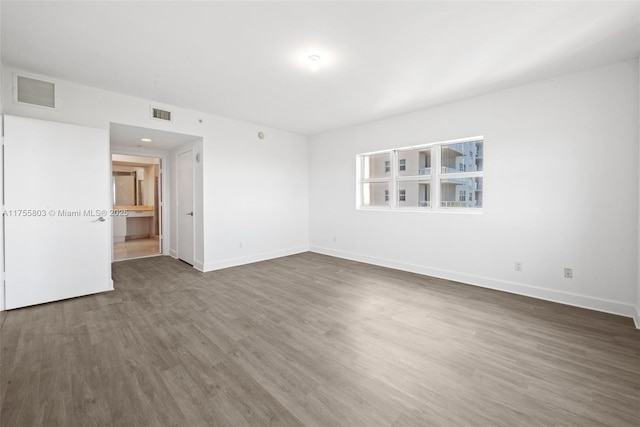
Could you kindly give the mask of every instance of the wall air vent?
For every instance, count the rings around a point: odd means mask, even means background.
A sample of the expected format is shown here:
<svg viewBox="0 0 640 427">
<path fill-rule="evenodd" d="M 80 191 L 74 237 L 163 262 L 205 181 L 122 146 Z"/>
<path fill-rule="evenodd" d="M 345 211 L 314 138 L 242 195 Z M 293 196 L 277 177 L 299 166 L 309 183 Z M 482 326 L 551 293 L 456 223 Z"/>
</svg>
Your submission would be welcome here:
<svg viewBox="0 0 640 427">
<path fill-rule="evenodd" d="M 172 121 L 172 112 L 170 111 L 160 109 L 151 107 L 151 117 L 155 119 L 166 121 Z"/>
<path fill-rule="evenodd" d="M 50 82 L 35 79 L 18 75 L 16 80 L 16 102 L 34 105 L 51 108 L 55 108 L 55 84 Z"/>
</svg>

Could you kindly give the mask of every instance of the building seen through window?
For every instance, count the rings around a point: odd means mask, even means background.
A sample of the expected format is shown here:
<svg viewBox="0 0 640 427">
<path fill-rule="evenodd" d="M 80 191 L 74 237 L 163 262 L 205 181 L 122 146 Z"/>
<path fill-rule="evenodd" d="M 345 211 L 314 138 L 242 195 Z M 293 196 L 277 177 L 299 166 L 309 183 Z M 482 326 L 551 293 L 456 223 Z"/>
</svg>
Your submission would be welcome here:
<svg viewBox="0 0 640 427">
<path fill-rule="evenodd" d="M 358 207 L 388 206 L 392 208 L 483 208 L 483 178 L 484 142 L 482 138 L 440 143 L 363 155 L 358 156 L 360 164 L 359 186 L 360 190 Z"/>
</svg>

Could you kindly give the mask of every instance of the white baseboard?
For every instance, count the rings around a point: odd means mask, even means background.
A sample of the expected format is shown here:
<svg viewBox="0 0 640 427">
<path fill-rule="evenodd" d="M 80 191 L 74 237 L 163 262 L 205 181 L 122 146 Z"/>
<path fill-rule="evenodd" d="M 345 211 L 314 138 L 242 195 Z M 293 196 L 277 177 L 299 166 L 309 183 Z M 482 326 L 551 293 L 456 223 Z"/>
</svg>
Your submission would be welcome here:
<svg viewBox="0 0 640 427">
<path fill-rule="evenodd" d="M 171 257 L 176 259 L 178 258 L 177 253 L 178 252 L 174 249 L 170 249 L 169 252 L 169 256 L 171 256 Z"/>
<path fill-rule="evenodd" d="M 206 272 L 253 263 L 286 256 L 292 255 L 309 251 L 309 247 L 300 247 L 268 252 L 260 253 L 248 256 L 229 259 L 213 262 L 205 263 L 201 271 Z"/>
<path fill-rule="evenodd" d="M 636 328 L 640 328 L 640 313 L 636 306 L 615 301 L 527 285 L 519 283 L 436 268 L 380 258 L 322 247 L 312 246 L 309 251 L 336 257 L 410 272 L 440 278 L 477 286 L 516 294 L 564 304 L 634 318 Z"/>
<path fill-rule="evenodd" d="M 204 272 L 204 262 L 199 260 L 194 260 L 194 262 L 193 267 L 198 270 L 202 272 Z"/>
</svg>

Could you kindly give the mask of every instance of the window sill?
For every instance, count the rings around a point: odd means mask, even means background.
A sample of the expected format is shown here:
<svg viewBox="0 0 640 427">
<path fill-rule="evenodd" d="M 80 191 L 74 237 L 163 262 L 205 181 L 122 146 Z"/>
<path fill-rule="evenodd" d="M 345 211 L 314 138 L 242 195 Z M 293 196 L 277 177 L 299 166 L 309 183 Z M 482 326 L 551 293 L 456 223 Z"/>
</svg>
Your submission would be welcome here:
<svg viewBox="0 0 640 427">
<path fill-rule="evenodd" d="M 479 208 L 470 208 L 466 209 L 454 208 L 425 209 L 417 208 L 401 208 L 379 207 L 357 207 L 356 210 L 359 211 L 388 212 L 399 212 L 420 213 L 443 214 L 454 214 L 477 215 L 483 214 L 483 209 Z"/>
</svg>

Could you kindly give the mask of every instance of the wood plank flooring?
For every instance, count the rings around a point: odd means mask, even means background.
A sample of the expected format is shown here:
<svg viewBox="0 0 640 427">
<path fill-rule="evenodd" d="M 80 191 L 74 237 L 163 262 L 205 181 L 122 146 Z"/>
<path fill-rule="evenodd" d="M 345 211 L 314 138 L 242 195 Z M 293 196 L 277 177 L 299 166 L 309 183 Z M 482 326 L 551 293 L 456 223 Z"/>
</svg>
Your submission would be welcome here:
<svg viewBox="0 0 640 427">
<path fill-rule="evenodd" d="M 7 312 L 2 317 L 0 357 L 0 425 L 5 426 L 355 426 L 638 426 L 640 418 L 640 334 L 629 319 L 309 253 L 202 274 L 185 264 L 165 256 L 114 263 L 113 270 L 116 291 Z"/>
</svg>

